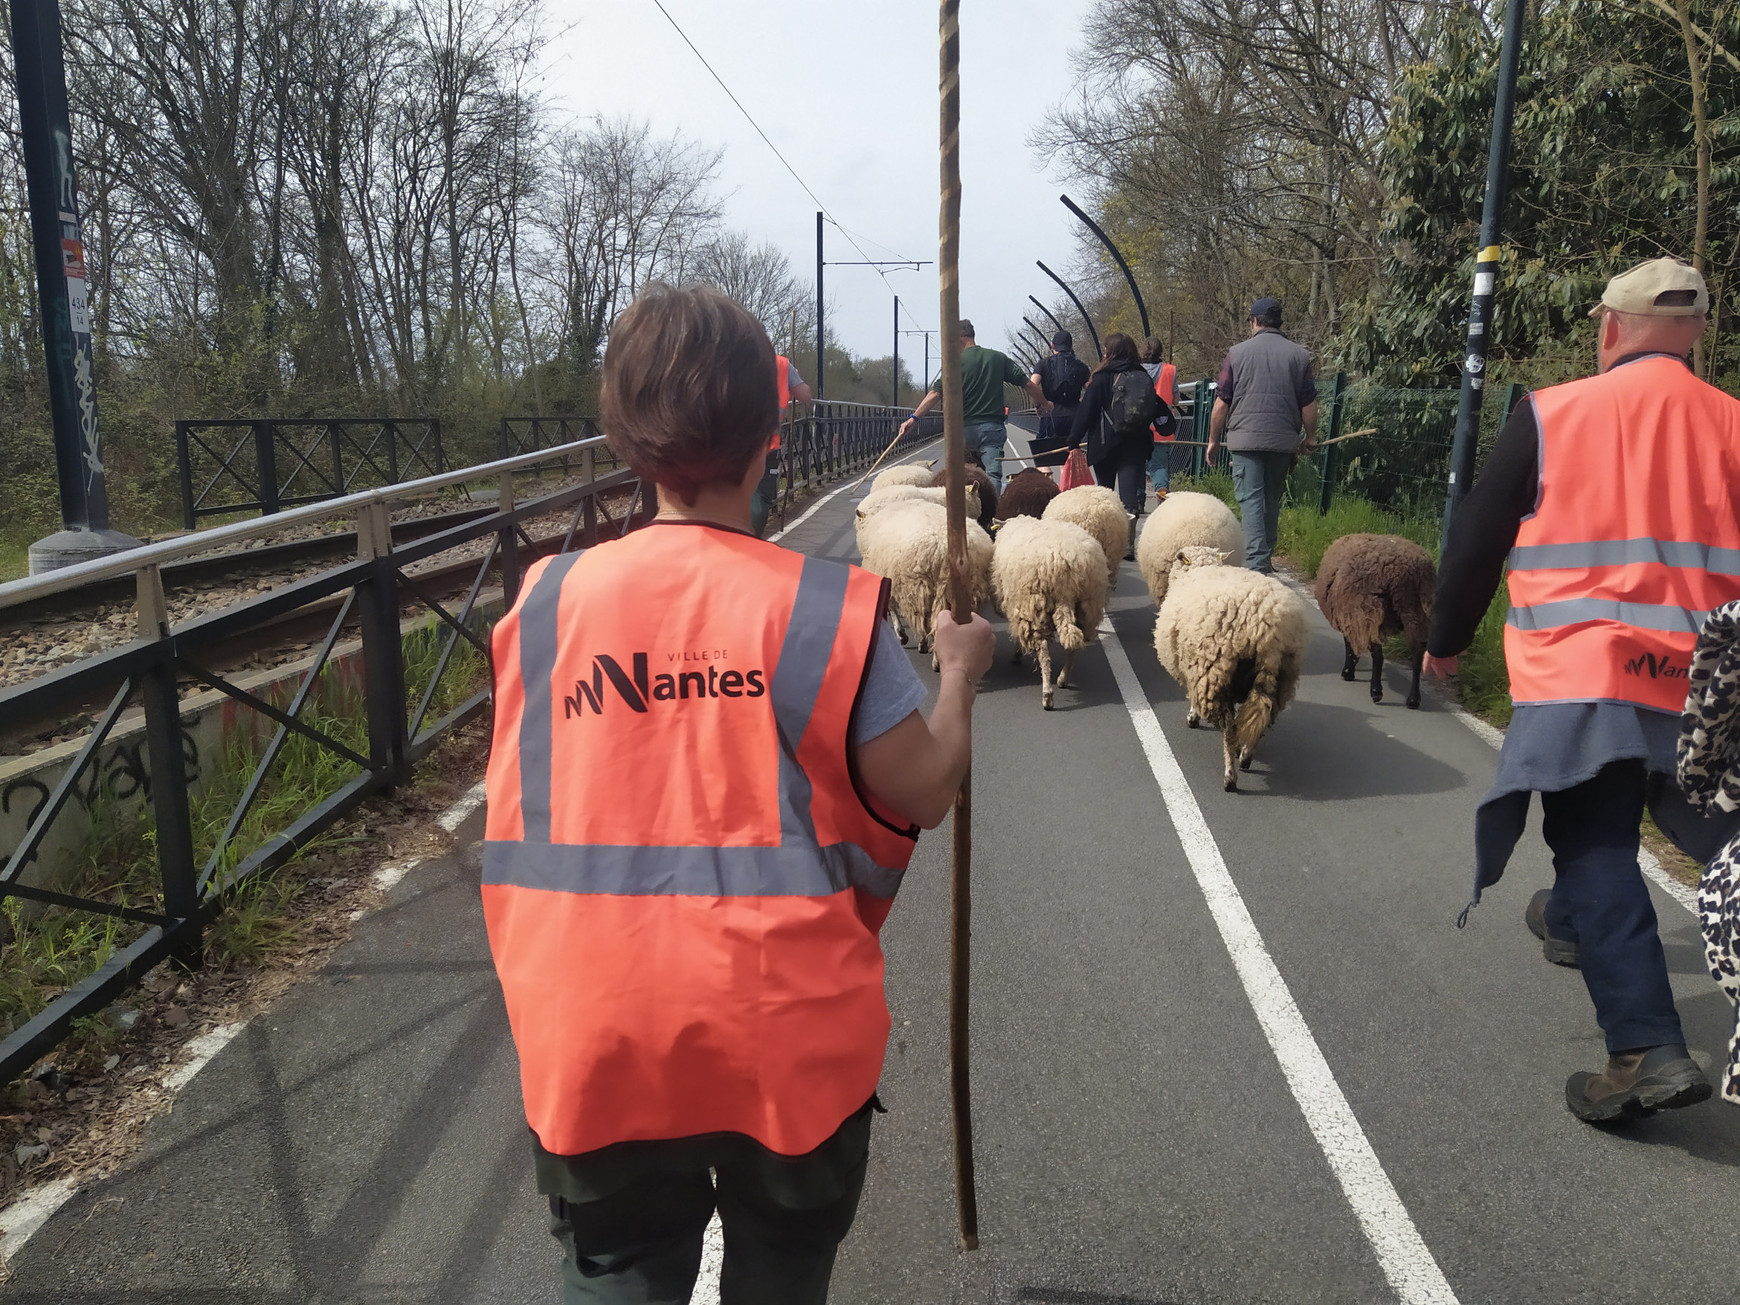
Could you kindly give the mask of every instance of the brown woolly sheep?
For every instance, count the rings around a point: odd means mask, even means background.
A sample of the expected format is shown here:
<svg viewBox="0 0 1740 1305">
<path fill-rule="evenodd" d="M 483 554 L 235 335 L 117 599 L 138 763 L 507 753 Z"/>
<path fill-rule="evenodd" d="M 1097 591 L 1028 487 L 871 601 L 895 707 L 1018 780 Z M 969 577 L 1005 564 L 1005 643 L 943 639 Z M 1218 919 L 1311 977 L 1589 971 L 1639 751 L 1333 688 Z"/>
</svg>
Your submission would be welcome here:
<svg viewBox="0 0 1740 1305">
<path fill-rule="evenodd" d="M 998 496 L 994 483 L 982 467 L 969 460 L 964 467 L 965 478 L 967 485 L 976 487 L 979 495 L 978 523 L 989 532 L 995 520 Z M 946 482 L 946 467 L 939 467 L 928 484 L 934 487 L 944 486 Z"/>
<path fill-rule="evenodd" d="M 1405 706 L 1415 710 L 1421 705 L 1420 680 L 1435 594 L 1435 569 L 1429 553 L 1418 544 L 1394 535 L 1350 534 L 1335 540 L 1325 553 L 1315 579 L 1315 596 L 1327 620 L 1344 638 L 1346 658 L 1341 678 L 1353 682 L 1361 650 L 1369 650 L 1372 658 L 1370 694 L 1373 703 L 1382 702 L 1383 639 L 1397 633 L 1405 634 L 1410 650 L 1412 682 Z"/>
<path fill-rule="evenodd" d="M 1046 471 L 1038 468 L 1027 468 L 1009 479 L 1003 489 L 996 512 L 996 519 L 1006 521 L 1016 516 L 1042 517 L 1046 506 L 1061 491 Z"/>
</svg>

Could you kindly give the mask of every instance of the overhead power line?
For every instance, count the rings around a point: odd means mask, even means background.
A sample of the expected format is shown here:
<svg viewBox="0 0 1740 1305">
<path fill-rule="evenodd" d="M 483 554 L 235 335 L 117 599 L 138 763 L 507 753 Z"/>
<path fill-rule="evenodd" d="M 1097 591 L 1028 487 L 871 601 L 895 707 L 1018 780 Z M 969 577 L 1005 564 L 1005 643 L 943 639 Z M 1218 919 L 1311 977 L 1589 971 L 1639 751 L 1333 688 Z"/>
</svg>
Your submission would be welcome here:
<svg viewBox="0 0 1740 1305">
<path fill-rule="evenodd" d="M 841 223 L 770 138 L 747 108 L 680 25 L 661 0 L 653 0 L 654 4 L 779 161 L 822 213 L 827 221 L 842 233 L 864 261 L 874 266 L 875 262 L 859 243 L 853 232 Z M 891 294 L 897 293 L 880 266 L 874 268 Z M 867 237 L 863 238 L 885 250 L 889 248 Z M 919 321 L 907 310 L 906 316 L 917 326 Z"/>
</svg>

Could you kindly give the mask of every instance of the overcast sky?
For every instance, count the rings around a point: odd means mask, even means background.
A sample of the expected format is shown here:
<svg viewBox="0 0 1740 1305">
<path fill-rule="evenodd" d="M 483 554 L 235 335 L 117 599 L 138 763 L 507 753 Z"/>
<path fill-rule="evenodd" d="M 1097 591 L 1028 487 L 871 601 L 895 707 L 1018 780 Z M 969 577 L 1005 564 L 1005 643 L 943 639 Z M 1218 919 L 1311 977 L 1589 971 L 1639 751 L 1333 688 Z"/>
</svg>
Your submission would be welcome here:
<svg viewBox="0 0 1740 1305">
<path fill-rule="evenodd" d="M 937 258 L 937 4 L 929 0 L 666 0 L 666 7 L 805 181 L 872 257 Z M 1038 258 L 1061 271 L 1072 251 L 1071 217 L 1056 198 L 1064 188 L 1027 147 L 1026 135 L 1069 86 L 1068 56 L 1086 0 L 966 0 L 962 7 L 963 165 L 962 313 L 976 323 L 982 343 L 1003 347 L 1006 326 L 1018 326 L 1030 292 L 1049 302 L 1050 283 L 1033 264 Z M 546 12 L 561 31 L 549 50 L 544 88 L 560 118 L 632 115 L 725 150 L 721 179 L 728 223 L 783 249 L 806 281 L 814 275 L 815 206 L 650 0 L 554 0 Z M 936 268 L 887 273 L 892 292 L 870 267 L 828 267 L 826 285 L 838 338 L 856 353 L 885 357 L 892 343 L 893 292 L 911 312 L 902 325 L 936 328 L 938 317 Z M 828 228 L 827 259 L 860 259 L 843 234 Z M 901 354 L 919 366 L 924 340 L 914 335 L 901 340 Z"/>
</svg>

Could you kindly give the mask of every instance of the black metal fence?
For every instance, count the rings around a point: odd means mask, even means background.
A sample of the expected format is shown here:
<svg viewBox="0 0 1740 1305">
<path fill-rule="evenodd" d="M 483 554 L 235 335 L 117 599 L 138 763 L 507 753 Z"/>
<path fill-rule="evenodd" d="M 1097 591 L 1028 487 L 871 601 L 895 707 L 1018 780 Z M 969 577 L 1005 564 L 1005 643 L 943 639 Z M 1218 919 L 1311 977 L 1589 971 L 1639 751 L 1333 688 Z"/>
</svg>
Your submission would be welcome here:
<svg viewBox="0 0 1740 1305">
<path fill-rule="evenodd" d="M 336 418 L 332 419 L 244 419 L 176 422 L 176 442 L 184 529 L 196 529 L 199 518 L 238 513 L 274 514 L 282 510 L 446 472 L 439 420 L 431 418 Z"/>
<path fill-rule="evenodd" d="M 101 965 L 0 1041 L 0 1082 L 17 1075 L 64 1038 L 77 1020 L 97 1014 L 167 956 L 197 965 L 205 929 L 239 885 L 280 865 L 373 794 L 407 782 L 412 766 L 447 733 L 482 712 L 488 700 L 487 676 L 456 690 L 451 678 L 460 662 L 487 665 L 487 625 L 480 602 L 492 577 L 503 604 L 513 601 L 525 568 L 535 556 L 613 537 L 646 517 L 648 502 L 631 470 L 611 471 L 522 504 L 515 501 L 510 466 L 492 465 L 467 471 L 472 478 L 502 474 L 502 498 L 496 511 L 431 535 L 395 543 L 388 515 L 389 494 L 334 508 L 357 513 L 358 559 L 177 626 L 169 621 L 157 562 L 137 568 L 139 638 L 134 642 L 0 692 L 0 720 L 68 719 L 102 708 L 75 759 L 38 795 L 27 831 L 0 867 L 0 899 L 17 898 L 111 922 L 113 945 Z M 153 868 L 127 885 L 72 892 L 64 880 L 25 875 L 69 801 L 102 790 L 103 747 L 125 714 L 143 713 L 144 755 L 134 745 L 135 793 L 148 793 L 149 807 L 134 848 Z M 253 772 L 231 808 L 211 814 L 209 793 L 198 796 L 207 818 L 197 831 L 192 816 L 198 776 L 190 773 L 183 717 L 188 696 L 214 690 L 249 713 L 262 747 L 251 753 Z M 232 640 L 285 638 L 261 632 L 312 612 L 325 624 L 298 679 L 288 692 L 251 691 L 218 669 Z M 249 827 L 249 817 L 287 748 L 313 750 L 336 780 L 318 801 L 274 827 Z M 348 723 L 334 718 L 322 681 L 343 638 L 360 643 L 360 674 Z M 445 586 L 411 569 L 416 564 L 468 546 L 472 557 L 448 565 Z M 43 587 L 44 577 L 0 587 L 0 612 Z M 424 616 L 417 650 L 404 633 L 406 614 Z M 197 538 L 142 549 L 146 557 L 197 545 Z M 540 518 L 559 524 L 535 542 L 527 525 Z M 252 524 L 213 531 L 231 537 L 263 528 Z"/>
<path fill-rule="evenodd" d="M 807 412 L 794 403 L 791 417 L 782 425 L 780 456 L 781 478 L 776 510 L 781 528 L 786 524 L 787 511 L 796 496 L 837 477 L 865 470 L 886 454 L 888 460 L 941 437 L 942 417 L 932 415 L 919 419 L 905 438 L 896 443 L 897 430 L 912 413 L 907 408 L 823 400 L 808 406 Z"/>
</svg>

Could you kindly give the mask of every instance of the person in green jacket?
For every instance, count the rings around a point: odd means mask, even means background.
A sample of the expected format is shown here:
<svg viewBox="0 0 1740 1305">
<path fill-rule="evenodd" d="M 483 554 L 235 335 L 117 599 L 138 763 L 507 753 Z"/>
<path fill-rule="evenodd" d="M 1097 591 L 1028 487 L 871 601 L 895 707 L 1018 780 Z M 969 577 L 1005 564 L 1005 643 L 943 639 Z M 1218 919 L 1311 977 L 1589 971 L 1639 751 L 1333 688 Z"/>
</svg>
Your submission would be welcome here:
<svg viewBox="0 0 1740 1305">
<path fill-rule="evenodd" d="M 998 488 L 1002 488 L 1001 465 L 1007 439 L 1004 383 L 1019 387 L 1037 402 L 1043 399 L 1041 387 L 1025 370 L 1000 351 L 976 345 L 973 324 L 965 318 L 959 323 L 961 351 L 960 357 L 965 426 L 964 439 L 966 449 L 980 449 L 985 470 Z M 913 423 L 940 404 L 942 382 L 939 376 L 899 431 L 905 437 Z"/>
</svg>

